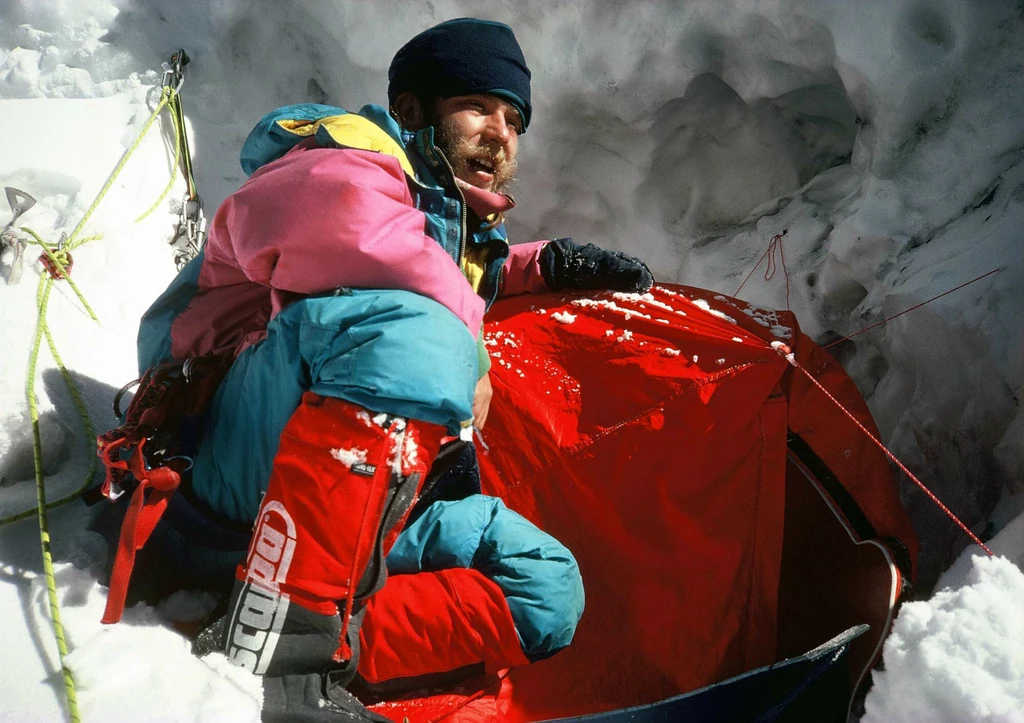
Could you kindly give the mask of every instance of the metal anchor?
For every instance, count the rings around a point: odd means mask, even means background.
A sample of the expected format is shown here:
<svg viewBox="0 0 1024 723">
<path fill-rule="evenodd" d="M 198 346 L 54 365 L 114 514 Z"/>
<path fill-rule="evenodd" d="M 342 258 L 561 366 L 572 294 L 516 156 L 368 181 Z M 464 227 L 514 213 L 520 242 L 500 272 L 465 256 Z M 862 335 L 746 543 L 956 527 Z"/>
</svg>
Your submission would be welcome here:
<svg viewBox="0 0 1024 723">
<path fill-rule="evenodd" d="M 192 200 L 186 195 L 183 200 L 176 232 L 170 243 L 174 251 L 174 259 L 176 266 L 179 271 L 198 254 L 203 245 L 207 230 L 207 223 L 204 213 L 201 199 L 197 196 Z"/>
<path fill-rule="evenodd" d="M 17 284 L 20 280 L 24 263 L 24 252 L 27 245 L 12 228 L 20 216 L 36 205 L 36 200 L 26 192 L 12 187 L 5 187 L 6 196 L 12 211 L 13 216 L 0 233 L 0 241 L 2 245 L 13 249 L 13 257 L 7 279 L 7 285 Z"/>
</svg>

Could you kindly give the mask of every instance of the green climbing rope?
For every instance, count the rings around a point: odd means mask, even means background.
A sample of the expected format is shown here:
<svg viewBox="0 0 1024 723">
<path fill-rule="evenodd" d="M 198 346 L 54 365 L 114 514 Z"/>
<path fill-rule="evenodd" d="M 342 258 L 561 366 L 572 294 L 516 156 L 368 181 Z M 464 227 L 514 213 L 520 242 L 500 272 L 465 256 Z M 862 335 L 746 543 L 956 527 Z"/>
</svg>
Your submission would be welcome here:
<svg viewBox="0 0 1024 723">
<path fill-rule="evenodd" d="M 96 436 L 94 427 L 79 389 L 70 372 L 64 364 L 45 318 L 46 304 L 40 306 L 37 298 L 38 328 L 45 337 L 49 348 L 66 387 L 72 399 L 85 432 L 85 439 L 89 441 L 94 440 Z M 96 454 L 88 454 L 89 463 L 84 481 L 76 490 L 57 499 L 46 503 L 46 509 L 53 509 L 73 500 L 82 494 L 92 483 L 97 466 Z M 21 230 L 32 236 L 37 244 L 43 247 L 48 256 L 66 280 L 70 281 L 67 270 L 67 251 L 53 252 L 30 228 L 22 227 Z M 31 509 L 0 519 L 0 526 L 12 523 L 31 517 L 37 511 Z M 39 350 L 37 344 L 30 353 L 30 380 L 34 388 L 34 368 L 37 363 Z M 49 294 L 54 280 L 43 274 L 39 280 L 46 283 L 47 287 L 42 298 L 48 303 Z M 77 295 L 93 319 L 97 318 L 79 290 L 72 285 Z M 76 248 L 87 242 L 101 238 L 97 235 L 81 239 L 75 244 Z M 35 402 L 32 395 L 30 404 Z"/>
<path fill-rule="evenodd" d="M 73 676 L 66 663 L 68 651 L 57 597 L 48 530 L 47 505 L 43 474 L 42 448 L 37 404 L 35 398 L 35 379 L 38 356 L 45 327 L 45 312 L 53 282 L 45 275 L 41 275 L 37 293 L 37 305 L 40 310 L 29 365 L 26 393 L 33 433 L 33 451 L 37 492 L 37 506 L 44 571 L 46 579 L 50 611 L 57 643 L 69 712 L 72 723 L 79 723 L 81 719 L 78 708 L 76 691 Z"/>
<path fill-rule="evenodd" d="M 30 228 L 21 227 L 42 249 L 44 253 L 58 271 L 62 279 L 67 281 L 91 318 L 98 321 L 95 313 L 67 272 L 67 253 L 89 241 L 102 237 L 98 235 L 79 239 L 77 237 L 110 188 L 161 112 L 176 96 L 175 89 L 166 85 L 162 90 L 160 100 L 143 126 L 132 145 L 126 150 L 76 227 L 61 249 L 55 249 L 42 240 L 41 236 Z M 87 440 L 95 439 L 94 429 L 84 403 L 72 377 L 60 359 L 45 319 L 45 307 L 39 310 L 40 327 L 36 330 L 47 338 L 48 344 L 86 430 Z M 77 498 L 89 487 L 96 469 L 96 455 L 90 453 L 89 471 L 85 481 L 77 490 L 48 504 L 46 509 L 52 509 Z M 0 527 L 32 516 L 32 509 L 0 519 Z M 171 181 L 152 208 L 156 208 L 167 196 L 176 176 L 172 169 Z M 34 375 L 35 362 L 38 352 L 38 346 L 33 353 L 29 374 Z M 180 151 L 178 136 L 176 132 L 175 169 Z M 44 275 L 40 277 L 52 286 L 53 280 Z M 39 461 L 37 465 L 37 485 L 41 466 Z M 49 299 L 49 285 L 44 298 Z M 136 221 L 140 220 L 150 213 L 151 209 Z M 34 376 L 32 382 L 34 388 Z"/>
<path fill-rule="evenodd" d="M 161 100 L 143 126 L 132 145 L 126 150 L 89 208 L 68 238 L 68 243 L 73 243 L 78 234 L 83 228 L 93 213 L 112 186 L 115 180 L 134 152 L 138 148 L 147 132 L 167 104 L 176 92 L 173 88 L 167 86 L 162 89 Z M 161 196 L 158 203 L 166 196 L 169 187 Z"/>
<path fill-rule="evenodd" d="M 175 141 L 174 154 L 171 177 L 158 199 L 142 214 L 134 222 L 140 222 L 150 215 L 164 200 L 172 188 L 176 179 L 176 175 L 173 170 L 178 168 L 181 157 L 181 125 L 174 108 L 178 104 L 173 102 L 177 98 L 177 94 L 170 86 L 163 88 L 161 103 L 158 107 L 158 110 L 169 104 L 172 110 L 170 114 L 175 131 L 174 136 Z"/>
<path fill-rule="evenodd" d="M 76 498 L 91 484 L 96 468 L 96 454 L 89 455 L 90 462 L 85 481 L 79 489 L 53 502 L 47 502 L 43 469 L 43 455 L 35 384 L 40 349 L 44 338 L 73 400 L 85 430 L 87 440 L 95 439 L 95 431 L 78 387 L 61 358 L 46 320 L 46 314 L 51 291 L 56 279 L 67 281 L 92 320 L 99 320 L 70 275 L 70 251 L 100 236 L 77 239 L 80 233 L 162 110 L 176 99 L 176 88 L 163 86 L 161 100 L 143 126 L 133 144 L 128 148 L 67 240 L 56 248 L 49 246 L 34 230 L 23 228 L 41 248 L 55 270 L 56 275 L 41 274 L 37 292 L 37 323 L 30 355 L 25 389 L 33 433 L 33 454 L 37 499 L 37 513 L 43 562 L 51 617 L 58 649 L 69 714 L 72 723 L 81 723 L 74 678 L 66 660 L 69 651 L 61 618 L 54 574 L 47 511 Z M 180 103 L 173 103 L 172 122 L 175 127 L 175 159 L 173 168 L 178 168 L 181 152 Z M 172 169 L 172 178 L 157 200 L 136 222 L 148 216 L 166 197 L 173 185 L 175 175 Z M 31 516 L 30 510 L 0 520 L 1 525 Z"/>
</svg>

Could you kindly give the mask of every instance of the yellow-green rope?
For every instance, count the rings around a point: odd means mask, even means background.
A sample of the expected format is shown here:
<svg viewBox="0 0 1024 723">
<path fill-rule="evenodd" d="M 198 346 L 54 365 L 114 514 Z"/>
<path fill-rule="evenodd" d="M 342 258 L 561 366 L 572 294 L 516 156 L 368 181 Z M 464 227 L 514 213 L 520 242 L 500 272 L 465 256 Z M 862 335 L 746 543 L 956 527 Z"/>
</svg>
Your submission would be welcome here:
<svg viewBox="0 0 1024 723">
<path fill-rule="evenodd" d="M 89 445 L 96 436 L 88 411 L 77 385 L 61 358 L 45 318 L 46 306 L 37 308 L 39 323 L 47 341 L 49 348 L 75 406 L 85 431 L 85 439 Z M 46 509 L 52 509 L 75 499 L 88 488 L 93 479 L 97 463 L 95 454 L 88 454 L 89 464 L 85 478 L 81 485 L 74 491 L 46 504 Z M 0 527 L 30 517 L 36 512 L 29 509 L 22 512 L 0 519 Z M 66 279 L 70 281 L 67 275 L 65 251 L 49 255 Z M 22 226 L 22 230 L 32 235 L 43 248 L 48 248 L 31 229 Z M 49 290 L 54 281 L 43 275 L 39 280 L 47 282 L 46 300 L 48 305 Z M 30 357 L 30 368 L 37 364 L 38 348 L 35 348 Z M 77 242 L 76 247 L 88 242 L 102 237 L 98 235 L 81 239 Z M 76 287 L 76 291 L 84 306 L 91 312 L 91 308 Z"/>
<path fill-rule="evenodd" d="M 174 160 L 170 178 L 165 188 L 157 200 L 142 214 L 134 221 L 136 223 L 140 222 L 150 215 L 163 201 L 169 193 L 176 179 L 175 169 L 177 169 L 181 158 L 181 147 L 179 121 L 172 108 L 170 115 L 174 129 L 175 146 L 174 149 Z M 174 92 L 170 87 L 165 87 L 161 106 L 170 103 L 172 99 L 177 97 Z"/>
<path fill-rule="evenodd" d="M 65 254 L 89 241 L 101 238 L 99 235 L 78 239 L 77 236 L 110 188 L 160 113 L 176 95 L 172 87 L 163 87 L 160 101 L 144 124 L 133 144 L 127 149 L 74 230 L 66 241 L 63 250 L 55 251 L 33 230 L 27 227 L 21 227 L 22 231 L 28 233 L 39 246 L 69 284 L 91 318 L 98 321 L 97 316 L 67 272 Z M 44 312 L 40 311 L 41 327 L 67 386 L 81 417 L 89 441 L 95 438 L 93 425 L 73 379 L 60 360 L 45 320 Z M 90 454 L 89 474 L 79 489 L 49 504 L 46 509 L 51 509 L 76 499 L 89 486 L 96 466 L 95 454 Z M 0 519 L 0 527 L 32 516 L 32 509 Z M 172 169 L 172 182 L 161 195 L 154 207 L 164 199 L 172 186 L 175 174 Z M 176 156 L 180 152 L 176 133 Z M 38 353 L 36 348 L 32 364 Z"/>
<path fill-rule="evenodd" d="M 73 243 L 78 234 L 83 228 L 101 201 L 112 186 L 114 181 L 131 156 L 141 143 L 143 138 L 161 111 L 168 103 L 175 93 L 174 89 L 168 86 L 163 88 L 160 101 L 141 129 L 139 134 L 133 143 L 124 153 L 93 202 L 69 237 L 68 242 Z"/>
<path fill-rule="evenodd" d="M 95 432 L 83 400 L 72 377 L 61 359 L 46 321 L 46 313 L 54 279 L 42 273 L 37 291 L 38 319 L 29 361 L 25 390 L 33 432 L 33 455 L 37 493 L 37 512 L 44 571 L 50 608 L 59 655 L 69 713 L 72 723 L 80 723 L 81 719 L 73 675 L 66 662 L 68 651 L 57 595 L 48 528 L 47 509 L 77 498 L 91 482 L 96 466 L 95 455 L 90 455 L 90 463 L 85 482 L 78 490 L 50 504 L 47 503 L 43 470 L 43 459 L 38 410 L 35 395 L 35 381 L 39 354 L 44 337 L 73 399 L 86 431 L 87 440 L 95 439 Z M 67 281 L 92 319 L 99 321 L 92 309 L 68 273 L 68 252 L 88 241 L 99 237 L 95 236 L 79 240 L 77 237 L 161 111 L 175 97 L 175 89 L 164 86 L 159 102 L 132 145 L 125 152 L 90 206 L 62 248 L 55 251 L 32 230 L 24 228 L 42 248 L 44 253 L 58 271 L 60 278 Z M 172 169 L 172 179 L 154 205 L 135 222 L 143 219 L 164 200 L 173 185 L 174 173 Z M 177 118 L 171 116 L 175 127 L 175 170 L 181 153 Z M 0 520 L 0 525 L 30 516 L 29 511 Z"/>
<path fill-rule="evenodd" d="M 67 253 L 83 243 L 84 241 L 76 243 L 72 241 L 66 242 L 66 248 L 55 252 L 46 244 L 36 232 L 29 228 L 23 226 L 21 230 L 31 235 L 42 249 L 44 253 L 57 269 L 61 278 L 67 281 L 89 315 L 94 320 L 98 322 L 98 318 L 72 279 L 67 269 Z"/>
<path fill-rule="evenodd" d="M 66 663 L 68 652 L 57 596 L 48 529 L 47 508 L 43 472 L 42 448 L 37 404 L 35 398 L 35 381 L 37 360 L 45 327 L 45 313 L 53 281 L 41 274 L 37 292 L 37 305 L 40 311 L 30 358 L 26 391 L 33 433 L 33 451 L 37 492 L 37 505 L 41 547 L 51 615 L 58 649 L 70 716 L 72 723 L 80 723 L 81 719 L 78 708 L 76 691 L 73 676 Z"/>
</svg>

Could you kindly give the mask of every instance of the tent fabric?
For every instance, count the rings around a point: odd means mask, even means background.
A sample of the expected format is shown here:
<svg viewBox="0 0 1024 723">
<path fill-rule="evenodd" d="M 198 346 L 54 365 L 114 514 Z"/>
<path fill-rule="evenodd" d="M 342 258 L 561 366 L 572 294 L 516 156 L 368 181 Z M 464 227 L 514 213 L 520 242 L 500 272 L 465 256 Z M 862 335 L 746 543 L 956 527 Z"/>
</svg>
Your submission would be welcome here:
<svg viewBox="0 0 1024 723">
<path fill-rule="evenodd" d="M 588 602 L 572 645 L 550 659 L 467 685 L 466 691 L 383 704 L 379 711 L 398 720 L 548 720 L 645 706 L 725 681 L 799 654 L 870 618 L 875 637 L 860 646 L 852 686 L 875 654 L 892 612 L 901 574 L 911 574 L 917 545 L 882 452 L 820 391 L 771 346 L 778 341 L 872 432 L 875 428 L 860 394 L 838 364 L 800 331 L 791 313 L 763 310 L 712 291 L 661 284 L 646 294 L 582 293 L 514 297 L 495 304 L 486 318 L 485 343 L 491 355 L 494 396 L 483 445 L 478 446 L 482 489 L 563 542 L 578 559 Z M 845 499 L 842 507 L 792 450 L 800 441 L 832 476 L 829 482 Z M 818 536 L 837 546 L 858 547 L 851 573 L 829 567 L 827 548 L 814 549 Z M 808 629 L 817 639 L 792 641 L 796 619 L 807 615 L 823 618 Z M 906 570 L 897 570 L 889 546 L 903 547 Z M 821 597 L 815 589 L 823 580 L 837 591 Z M 816 567 L 818 578 L 801 576 L 800 569 Z"/>
<path fill-rule="evenodd" d="M 806 653 L 740 675 L 723 682 L 652 704 L 627 708 L 581 717 L 560 719 L 561 723 L 675 723 L 680 720 L 689 723 L 719 723 L 723 721 L 754 721 L 758 723 L 814 721 L 818 723 L 831 723 L 843 720 L 846 714 L 844 669 L 850 644 L 867 630 L 867 625 L 853 627 Z"/>
</svg>

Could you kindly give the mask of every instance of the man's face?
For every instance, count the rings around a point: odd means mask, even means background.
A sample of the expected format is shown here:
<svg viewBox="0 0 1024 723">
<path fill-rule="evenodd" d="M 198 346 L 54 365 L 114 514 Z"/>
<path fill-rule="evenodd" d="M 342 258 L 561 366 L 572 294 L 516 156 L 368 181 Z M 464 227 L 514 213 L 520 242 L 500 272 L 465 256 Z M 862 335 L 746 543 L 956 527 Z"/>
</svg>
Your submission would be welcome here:
<svg viewBox="0 0 1024 723">
<path fill-rule="evenodd" d="M 499 97 L 485 94 L 477 94 L 439 99 L 435 109 L 437 144 L 447 157 L 457 178 L 476 187 L 495 192 L 501 191 L 514 177 L 517 165 L 516 156 L 519 132 L 522 128 L 522 121 L 515 107 Z"/>
</svg>

